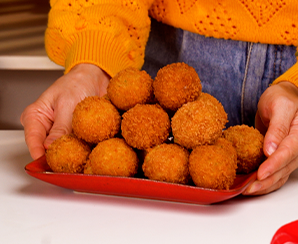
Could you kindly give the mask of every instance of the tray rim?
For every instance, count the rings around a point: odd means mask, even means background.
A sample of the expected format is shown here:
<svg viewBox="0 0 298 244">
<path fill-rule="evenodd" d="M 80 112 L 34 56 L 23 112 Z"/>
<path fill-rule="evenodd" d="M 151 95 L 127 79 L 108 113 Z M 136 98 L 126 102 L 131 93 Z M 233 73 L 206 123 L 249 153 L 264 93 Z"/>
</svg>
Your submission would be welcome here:
<svg viewBox="0 0 298 244">
<path fill-rule="evenodd" d="M 257 172 L 255 171 L 249 174 L 237 175 L 238 180 L 240 176 L 244 179 L 237 187 L 226 190 L 220 190 L 181 184 L 157 181 L 144 178 L 101 175 L 94 175 L 74 173 L 57 173 L 45 170 L 47 165 L 45 155 L 27 164 L 24 168 L 27 174 L 38 179 L 60 187 L 79 192 L 110 195 L 141 198 L 179 202 L 201 204 L 211 204 L 227 200 L 241 194 L 248 186 L 252 182 L 257 178 Z M 107 184 L 107 191 L 98 185 L 92 189 L 91 182 L 96 182 L 98 183 Z M 123 190 L 120 183 L 127 185 L 135 189 L 127 189 Z M 204 200 L 200 201 L 200 197 L 192 196 L 192 194 L 203 194 Z M 88 186 L 88 189 L 80 188 L 78 183 L 81 182 L 83 186 Z M 166 193 L 165 189 L 169 190 L 168 196 L 162 197 L 162 193 Z M 149 190 L 160 192 L 155 196 Z M 174 191 L 176 189 L 178 196 L 180 193 L 180 197 L 175 196 Z M 212 196 L 208 202 L 207 195 Z M 145 189 L 145 193 L 142 195 L 141 191 Z M 146 189 L 146 185 L 151 189 Z"/>
</svg>

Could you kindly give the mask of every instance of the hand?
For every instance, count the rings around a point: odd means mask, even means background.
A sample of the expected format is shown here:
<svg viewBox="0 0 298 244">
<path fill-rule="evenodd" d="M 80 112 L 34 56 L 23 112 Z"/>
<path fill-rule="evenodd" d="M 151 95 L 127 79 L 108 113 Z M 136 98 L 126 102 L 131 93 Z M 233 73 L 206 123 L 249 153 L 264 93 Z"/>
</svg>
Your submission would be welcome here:
<svg viewBox="0 0 298 244">
<path fill-rule="evenodd" d="M 290 174 L 298 167 L 298 89 L 294 84 L 285 81 L 269 87 L 261 96 L 258 106 L 258 111 L 256 115 L 255 125 L 262 133 L 266 132 L 264 140 L 264 154 L 268 157 L 260 166 L 257 173 L 257 180 L 249 186 L 243 194 L 248 195 L 259 195 L 268 193 L 278 189 L 285 184 L 288 179 Z"/>
<path fill-rule="evenodd" d="M 87 96 L 102 96 L 106 93 L 106 89 L 108 85 L 109 79 L 108 75 L 102 71 L 99 67 L 91 64 L 78 64 L 67 74 L 62 76 L 56 81 L 32 104 L 25 109 L 21 116 L 21 122 L 24 127 L 25 139 L 32 158 L 36 159 L 43 155 L 50 144 L 56 139 L 63 135 L 71 132 L 72 114 L 76 105 Z"/>
</svg>

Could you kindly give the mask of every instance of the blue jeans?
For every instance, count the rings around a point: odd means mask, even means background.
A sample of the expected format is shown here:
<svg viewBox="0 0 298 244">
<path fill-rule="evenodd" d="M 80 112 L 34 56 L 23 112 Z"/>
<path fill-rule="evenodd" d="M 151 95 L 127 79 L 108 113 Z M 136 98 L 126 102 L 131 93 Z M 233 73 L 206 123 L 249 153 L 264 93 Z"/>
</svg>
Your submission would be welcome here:
<svg viewBox="0 0 298 244">
<path fill-rule="evenodd" d="M 158 70 L 167 64 L 175 62 L 184 62 L 196 69 L 202 83 L 203 92 L 207 92 L 217 98 L 223 105 L 228 115 L 228 121 L 227 127 L 238 124 L 246 124 L 250 126 L 254 126 L 254 120 L 258 102 L 261 95 L 270 84 L 279 76 L 297 62 L 295 57 L 296 47 L 292 46 L 262 44 L 212 38 L 203 36 L 162 24 L 152 19 L 152 27 L 146 50 L 145 62 L 143 68 L 154 78 Z"/>
</svg>

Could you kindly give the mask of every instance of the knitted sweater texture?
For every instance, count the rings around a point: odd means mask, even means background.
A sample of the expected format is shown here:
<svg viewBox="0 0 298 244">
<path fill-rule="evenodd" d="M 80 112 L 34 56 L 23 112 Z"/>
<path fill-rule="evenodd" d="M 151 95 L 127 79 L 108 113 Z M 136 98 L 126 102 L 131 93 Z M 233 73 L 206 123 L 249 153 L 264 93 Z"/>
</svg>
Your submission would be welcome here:
<svg viewBox="0 0 298 244">
<path fill-rule="evenodd" d="M 48 56 L 55 62 L 65 67 L 65 74 L 78 63 L 91 63 L 100 67 L 110 75 L 113 76 L 121 70 L 130 66 L 141 68 L 144 62 L 144 53 L 150 30 L 150 17 L 169 25 L 209 37 L 221 38 L 259 43 L 293 45 L 298 46 L 298 5 L 296 0 L 183 0 L 51 0 L 51 10 L 49 14 L 48 26 L 45 36 L 45 43 Z M 298 85 L 298 65 L 297 63 L 273 83 L 286 80 Z"/>
</svg>

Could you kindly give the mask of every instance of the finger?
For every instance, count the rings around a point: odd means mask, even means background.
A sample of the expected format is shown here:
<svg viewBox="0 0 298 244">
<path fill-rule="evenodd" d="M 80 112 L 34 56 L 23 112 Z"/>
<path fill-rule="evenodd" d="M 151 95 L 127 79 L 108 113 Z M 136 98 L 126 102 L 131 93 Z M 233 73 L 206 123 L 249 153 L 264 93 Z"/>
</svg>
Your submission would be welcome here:
<svg viewBox="0 0 298 244">
<path fill-rule="evenodd" d="M 289 175 L 279 179 L 277 182 L 272 185 L 271 185 L 267 188 L 263 187 L 263 185 L 261 182 L 257 181 L 253 183 L 253 184 L 249 186 L 246 191 L 241 194 L 246 195 L 262 195 L 267 194 L 271 192 L 275 191 L 281 188 L 287 181 L 289 177 Z M 253 188 L 254 190 L 250 190 Z M 255 191 L 255 189 L 259 189 L 257 190 Z"/>
<path fill-rule="evenodd" d="M 287 99 L 280 100 L 274 105 L 272 105 L 272 110 L 271 115 L 269 115 L 270 122 L 269 125 L 267 132 L 264 139 L 264 152 L 267 157 L 268 157 L 274 153 L 281 142 L 288 134 L 290 129 L 290 126 L 294 117 L 295 117 L 296 109 L 290 101 L 289 103 Z M 279 109 L 279 107 L 288 108 L 286 109 Z M 278 108 L 274 108 L 277 107 L 278 105 Z"/>
<path fill-rule="evenodd" d="M 54 123 L 44 143 L 44 147 L 47 149 L 51 143 L 55 140 L 59 138 L 63 135 L 70 133 L 72 129 L 71 122 L 72 124 L 72 111 L 73 113 L 72 105 L 65 104 L 61 106 L 57 106 L 57 107 L 54 112 Z"/>
<path fill-rule="evenodd" d="M 35 160 L 40 157 L 45 153 L 45 149 L 43 145 L 44 142 L 51 123 L 50 121 L 44 118 L 42 119 L 40 114 L 39 114 L 34 111 L 30 111 L 30 107 L 29 109 L 24 111 L 21 116 L 21 122 L 24 128 L 25 140 L 29 150 L 31 157 Z"/>
<path fill-rule="evenodd" d="M 259 180 L 263 180 L 269 176 L 282 169 L 282 168 L 286 168 L 286 170 L 289 166 L 291 168 L 288 169 L 293 170 L 291 167 L 293 165 L 293 162 L 297 162 L 298 144 L 298 125 L 296 125 L 291 127 L 291 129 L 290 133 L 280 144 L 277 150 L 263 162 L 260 166 L 258 170 L 258 178 Z M 298 164 L 294 164 L 297 168 Z"/>
<path fill-rule="evenodd" d="M 28 128 L 24 130 L 25 136 L 25 140 L 29 150 L 31 157 L 35 160 L 40 157 L 45 153 L 45 147 L 44 149 L 43 143 L 46 137 L 46 133 L 40 133 L 42 132 L 40 131 L 45 129 L 41 126 L 40 125 L 41 130 L 39 131 L 35 131 L 30 129 L 32 128 Z M 37 128 L 39 127 L 38 124 L 34 127 Z"/>
<path fill-rule="evenodd" d="M 287 180 L 289 176 L 298 166 L 298 160 L 297 158 L 274 174 L 267 178 L 263 180 L 257 180 L 247 188 L 244 194 L 245 195 L 259 194 L 263 193 L 267 193 L 273 190 L 275 190 L 281 187 L 281 183 L 285 184 L 285 180 L 284 182 L 283 179 Z"/>
</svg>

